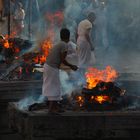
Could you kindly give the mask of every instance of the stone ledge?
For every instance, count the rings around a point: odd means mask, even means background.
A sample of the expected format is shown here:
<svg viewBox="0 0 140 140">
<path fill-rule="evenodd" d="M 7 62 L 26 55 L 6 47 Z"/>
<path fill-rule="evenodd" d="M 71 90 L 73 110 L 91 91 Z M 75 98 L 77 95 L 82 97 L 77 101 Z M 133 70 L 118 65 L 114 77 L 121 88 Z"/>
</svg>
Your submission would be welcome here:
<svg viewBox="0 0 140 140">
<path fill-rule="evenodd" d="M 71 111 L 63 113 L 59 115 L 49 115 L 46 110 L 34 111 L 32 112 L 19 110 L 16 105 L 16 103 L 11 103 L 9 104 L 9 108 L 10 126 L 15 129 L 16 129 L 16 131 L 29 140 L 33 140 L 35 136 L 36 137 L 52 137 L 57 139 L 60 138 L 84 138 L 88 139 L 93 138 L 104 137 L 102 138 L 108 137 L 112 137 L 112 133 L 114 133 L 113 137 L 131 137 L 131 131 L 139 131 L 140 129 L 140 111 L 115 111 L 93 112 L 73 112 Z"/>
</svg>

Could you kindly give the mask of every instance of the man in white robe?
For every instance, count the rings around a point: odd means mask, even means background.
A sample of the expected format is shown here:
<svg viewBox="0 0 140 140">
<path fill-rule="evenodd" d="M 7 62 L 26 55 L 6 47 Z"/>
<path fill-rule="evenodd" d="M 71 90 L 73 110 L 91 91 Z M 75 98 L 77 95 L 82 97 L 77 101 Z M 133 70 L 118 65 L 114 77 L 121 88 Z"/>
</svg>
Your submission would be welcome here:
<svg viewBox="0 0 140 140">
<path fill-rule="evenodd" d="M 59 75 L 59 71 L 61 63 L 62 63 L 67 66 L 69 66 L 73 71 L 77 70 L 77 66 L 75 65 L 73 65 L 67 62 L 65 58 L 66 58 L 67 52 L 68 47 L 67 44 L 69 41 L 70 33 L 68 29 L 64 28 L 65 29 L 61 29 L 60 33 L 61 41 L 54 46 L 50 52 L 49 57 L 48 55 L 47 60 L 45 64 L 44 65 L 43 81 L 42 94 L 48 98 L 49 104 L 49 111 L 50 113 L 54 113 L 59 112 L 59 110 L 57 102 L 61 100 L 60 80 Z"/>
<path fill-rule="evenodd" d="M 94 49 L 91 39 L 91 37 L 90 33 L 92 29 L 94 20 L 95 20 L 95 14 L 92 12 L 91 11 L 88 15 L 87 19 L 81 21 L 78 26 L 78 36 L 77 40 L 78 54 L 78 60 L 79 58 L 78 62 L 79 68 L 81 72 L 81 78 L 84 78 L 84 74 L 86 70 L 89 66 L 93 66 L 95 64 L 95 60 Z"/>
<path fill-rule="evenodd" d="M 22 3 L 19 2 L 17 6 L 17 9 L 15 10 L 14 17 L 14 26 L 15 26 L 13 30 L 17 33 L 18 36 L 20 36 L 23 30 L 24 26 L 25 12 L 25 10 L 23 8 Z"/>
<path fill-rule="evenodd" d="M 95 20 L 95 14 L 92 12 L 91 11 L 88 15 L 88 18 L 80 22 L 78 26 L 78 34 L 77 45 L 78 49 L 79 63 L 79 67 L 84 68 L 88 67 L 89 66 L 93 66 L 95 62 L 95 60 L 93 60 L 92 55 L 94 48 L 91 40 L 91 36 L 90 33 L 92 29 L 94 20 Z"/>
</svg>

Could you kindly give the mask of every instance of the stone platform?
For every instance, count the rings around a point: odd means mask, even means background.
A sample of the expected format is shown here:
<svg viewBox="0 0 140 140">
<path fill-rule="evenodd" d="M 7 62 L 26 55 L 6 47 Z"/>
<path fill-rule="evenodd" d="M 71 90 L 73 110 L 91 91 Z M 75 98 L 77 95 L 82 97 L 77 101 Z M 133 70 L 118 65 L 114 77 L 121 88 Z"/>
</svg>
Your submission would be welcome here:
<svg viewBox="0 0 140 140">
<path fill-rule="evenodd" d="M 140 131 L 140 110 L 138 111 L 118 111 L 88 112 L 82 112 L 74 111 L 76 112 L 68 111 L 64 112 L 66 113 L 62 113 L 59 115 L 52 115 L 48 114 L 46 110 L 35 111 L 31 112 L 23 110 L 19 110 L 16 103 L 9 103 L 9 113 L 10 127 L 15 131 L 16 131 L 22 135 L 25 140 L 32 140 L 37 139 L 37 140 L 42 137 L 45 139 L 49 138 L 54 139 L 87 139 L 91 139 L 95 138 L 96 139 L 117 138 L 130 138 L 137 139 Z"/>
<path fill-rule="evenodd" d="M 39 95 L 41 94 L 42 82 L 41 80 L 38 80 L 34 81 L 0 81 L 0 117 L 0 133 L 5 135 L 6 133 L 6 135 L 10 133 L 11 136 L 11 129 L 8 129 L 8 114 L 7 107 L 9 102 L 17 102 L 22 99 L 31 95 L 35 94 Z M 140 82 L 137 74 L 129 74 L 124 74 L 118 81 L 118 82 L 123 89 L 126 89 L 126 94 L 133 95 L 139 95 L 140 91 Z M 6 140 L 4 137 L 2 140 Z M 131 79 L 129 78 L 131 77 Z M 19 138 L 17 139 L 19 140 Z M 0 139 L 1 140 L 1 137 Z"/>
<path fill-rule="evenodd" d="M 22 99 L 26 97 L 28 97 L 32 95 L 34 96 L 35 95 L 39 96 L 41 93 L 41 89 L 42 81 L 38 80 L 40 81 L 10 81 L 8 82 L 4 81 L 0 81 L 0 140 L 9 140 L 10 137 L 11 138 L 15 140 L 20 140 L 18 136 L 8 128 L 8 114 L 7 107 L 9 102 L 17 102 Z M 9 138 L 8 137 L 9 135 Z"/>
</svg>

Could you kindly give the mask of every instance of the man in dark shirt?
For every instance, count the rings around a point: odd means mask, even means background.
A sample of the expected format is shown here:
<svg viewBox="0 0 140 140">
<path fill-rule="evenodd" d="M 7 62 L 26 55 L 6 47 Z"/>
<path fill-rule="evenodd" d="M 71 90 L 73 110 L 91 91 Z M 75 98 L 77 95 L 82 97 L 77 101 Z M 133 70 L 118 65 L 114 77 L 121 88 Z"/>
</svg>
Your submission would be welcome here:
<svg viewBox="0 0 140 140">
<path fill-rule="evenodd" d="M 61 41 L 54 46 L 50 52 L 50 53 L 45 64 L 44 65 L 43 81 L 42 94 L 48 98 L 49 104 L 49 112 L 51 113 L 55 113 L 60 111 L 58 105 L 58 101 L 62 100 L 61 99 L 61 96 L 59 72 L 60 66 L 62 63 L 67 66 L 69 66 L 72 70 L 76 71 L 77 70 L 77 66 L 71 64 L 67 62 L 65 58 L 66 58 L 67 54 L 67 43 L 69 42 L 70 34 L 69 30 L 65 28 L 63 29 L 61 29 L 60 34 Z"/>
</svg>

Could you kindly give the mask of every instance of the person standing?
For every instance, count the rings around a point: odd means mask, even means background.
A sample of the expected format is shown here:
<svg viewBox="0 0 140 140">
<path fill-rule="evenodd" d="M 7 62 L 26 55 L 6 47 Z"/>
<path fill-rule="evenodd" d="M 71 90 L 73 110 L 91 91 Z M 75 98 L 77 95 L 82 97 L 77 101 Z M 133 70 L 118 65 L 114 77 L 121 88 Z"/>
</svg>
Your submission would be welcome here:
<svg viewBox="0 0 140 140">
<path fill-rule="evenodd" d="M 93 27 L 93 24 L 95 20 L 95 16 L 94 12 L 90 12 L 87 17 L 88 18 L 83 20 L 79 23 L 78 28 L 78 35 L 77 42 L 79 62 L 78 61 L 79 65 L 79 68 L 83 69 L 85 71 L 88 66 L 93 66 L 95 63 L 94 48 L 91 37 L 91 31 Z"/>
<path fill-rule="evenodd" d="M 62 30 L 61 28 L 60 35 L 61 41 L 59 42 L 55 45 L 54 46 L 50 52 L 49 56 L 48 56 L 45 64 L 44 65 L 43 81 L 42 92 L 43 96 L 47 97 L 49 104 L 49 113 L 55 113 L 60 112 L 60 110 L 58 106 L 58 101 L 62 100 L 61 99 L 61 93 L 60 82 L 59 71 L 61 63 L 62 63 L 67 66 L 69 66 L 72 70 L 76 71 L 78 69 L 76 65 L 73 65 L 69 63 L 66 61 L 67 51 L 68 48 L 67 44 L 69 41 L 70 35 L 70 31 L 68 29 L 64 28 Z"/>
<path fill-rule="evenodd" d="M 22 3 L 19 2 L 17 5 L 17 9 L 15 10 L 14 17 L 14 27 L 15 25 L 14 31 L 18 34 L 16 35 L 20 36 L 23 30 L 24 26 L 25 12 L 23 8 Z"/>
</svg>

